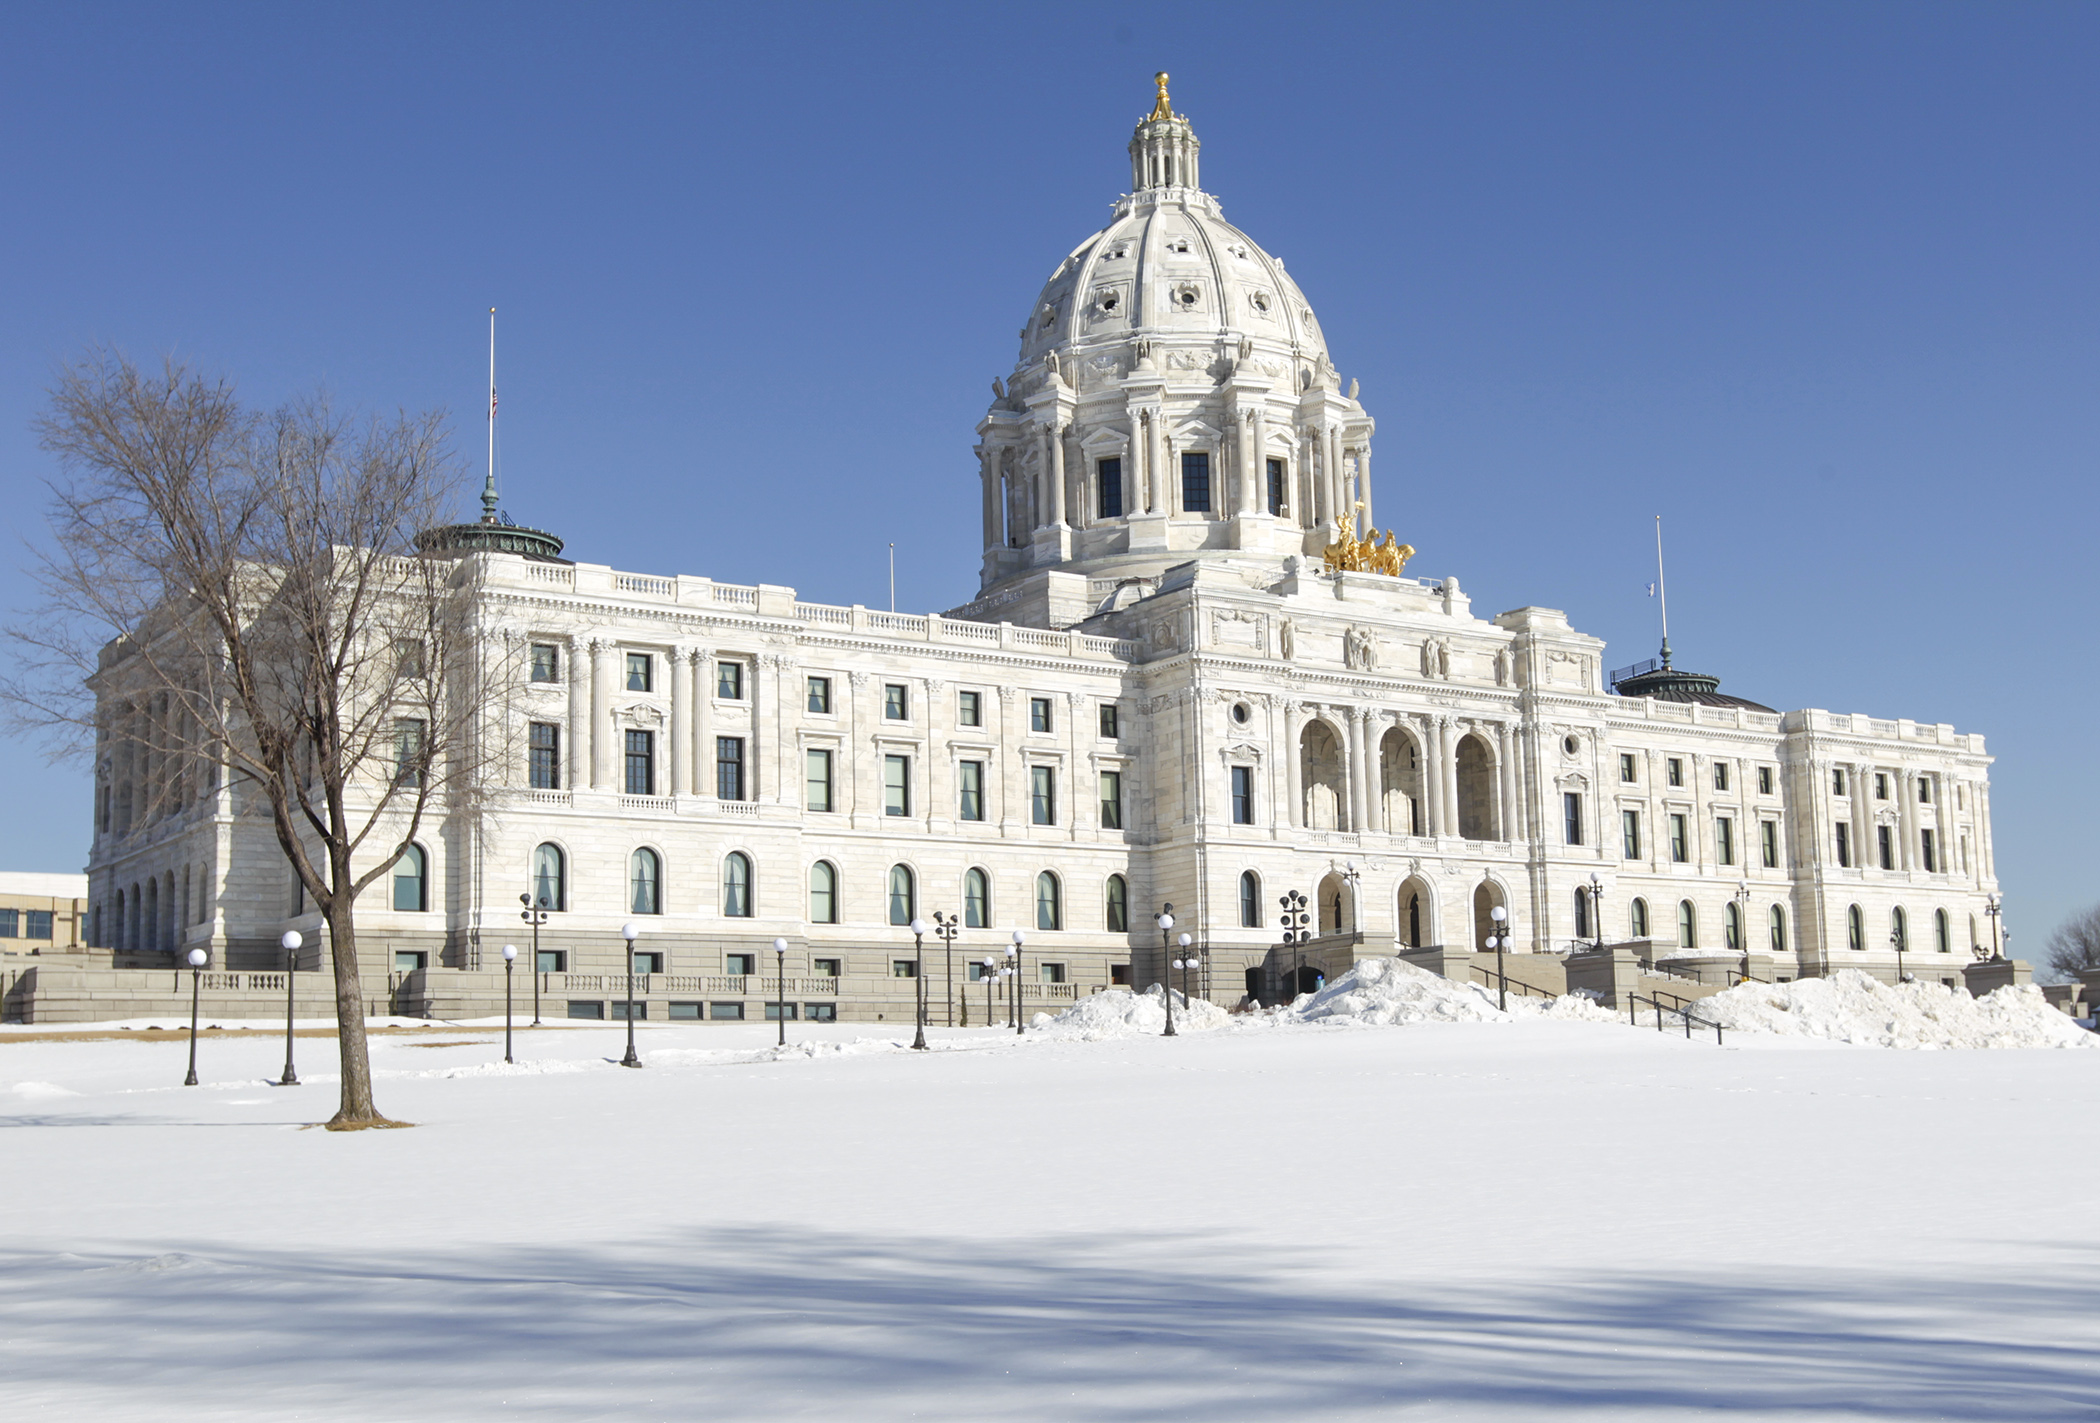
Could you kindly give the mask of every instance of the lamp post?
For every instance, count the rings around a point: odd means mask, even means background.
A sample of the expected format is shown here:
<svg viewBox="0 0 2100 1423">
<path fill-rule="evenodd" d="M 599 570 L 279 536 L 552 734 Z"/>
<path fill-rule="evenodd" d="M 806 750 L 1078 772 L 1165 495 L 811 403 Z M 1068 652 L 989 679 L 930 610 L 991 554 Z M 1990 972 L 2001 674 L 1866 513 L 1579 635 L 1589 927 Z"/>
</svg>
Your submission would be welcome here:
<svg viewBox="0 0 2100 1423">
<path fill-rule="evenodd" d="M 512 1003 L 513 999 L 512 991 L 514 964 L 517 953 L 517 946 L 506 944 L 502 950 L 506 975 L 506 995 L 505 1064 L 513 1063 Z"/>
<path fill-rule="evenodd" d="M 960 915 L 936 910 L 933 915 L 936 927 L 933 932 L 945 943 L 945 970 L 944 1011 L 950 1028 L 955 1026 L 955 1007 L 956 997 L 953 984 L 953 961 L 954 945 L 961 926 Z"/>
<path fill-rule="evenodd" d="M 1506 1012 L 1506 965 L 1505 954 L 1508 943 L 1508 911 L 1501 904 L 1491 907 L 1490 914 L 1494 930 L 1489 939 L 1489 945 L 1495 949 L 1497 957 L 1498 997 L 1498 1008 Z"/>
<path fill-rule="evenodd" d="M 1188 1002 L 1188 972 L 1198 966 L 1199 960 L 1197 954 L 1191 949 L 1192 937 L 1187 933 L 1177 936 L 1181 954 L 1174 960 L 1174 967 L 1182 973 L 1182 993 L 1184 1004 Z"/>
<path fill-rule="evenodd" d="M 928 1050 L 925 1034 L 927 1012 L 923 960 L 923 937 L 929 927 L 923 919 L 914 918 L 908 926 L 915 938 L 915 993 L 916 1001 L 914 1050 Z"/>
<path fill-rule="evenodd" d="M 1601 952 L 1603 948 L 1601 905 L 1602 884 L 1598 875 L 1593 871 L 1589 877 L 1588 891 L 1591 902 L 1591 917 L 1595 951 Z"/>
<path fill-rule="evenodd" d="M 1282 944 L 1294 949 L 1294 960 L 1288 997 L 1294 999 L 1298 988 L 1298 959 L 1302 952 L 1302 945 L 1310 935 L 1310 902 L 1305 894 L 1295 890 L 1282 895 L 1279 900 L 1281 906 Z"/>
<path fill-rule="evenodd" d="M 540 1026 L 540 964 L 539 933 L 541 926 L 547 922 L 549 917 L 549 907 L 544 899 L 538 907 L 533 905 L 529 894 L 520 894 L 520 902 L 527 906 L 521 914 L 521 919 L 530 925 L 533 931 L 532 946 L 532 971 L 534 990 L 534 1009 L 533 1026 Z"/>
<path fill-rule="evenodd" d="M 1906 935 L 1902 927 L 1892 926 L 1890 940 L 1896 955 L 1898 972 L 1897 983 L 1901 984 L 1908 981 L 1908 976 L 1904 968 L 1904 956 L 1907 946 L 1905 941 Z"/>
<path fill-rule="evenodd" d="M 985 1016 L 985 1025 L 989 1028 L 994 1027 L 993 989 L 998 975 L 998 963 L 994 957 L 987 955 L 981 962 L 981 976 L 985 985 L 987 1001 Z"/>
<path fill-rule="evenodd" d="M 625 942 L 626 962 L 626 1022 L 627 1036 L 626 1051 L 620 1065 L 631 1068 L 641 1068 L 643 1064 L 636 1051 L 634 1021 L 634 944 L 641 931 L 635 923 L 627 922 L 620 931 Z"/>
<path fill-rule="evenodd" d="M 304 940 L 298 931 L 287 931 L 281 938 L 281 945 L 286 952 L 287 1001 L 286 1060 L 282 1076 L 278 1085 L 300 1085 L 294 1065 L 294 976 L 297 964 L 297 953 Z"/>
<path fill-rule="evenodd" d="M 1173 1018 L 1173 1004 L 1171 979 L 1167 970 L 1171 962 L 1170 934 L 1176 922 L 1173 916 L 1171 903 L 1166 903 L 1156 921 L 1161 931 L 1163 967 L 1161 984 L 1166 1015 L 1163 1036 L 1177 1036 Z"/>
<path fill-rule="evenodd" d="M 2000 920 L 2002 912 L 2002 901 L 1999 895 L 1992 893 L 1986 897 L 1986 912 L 1992 924 L 1993 940 L 1993 951 L 1990 959 L 1994 962 L 2003 961 L 2004 956 L 2000 928 Z"/>
<path fill-rule="evenodd" d="M 778 1045 L 785 1046 L 785 988 L 784 957 L 788 944 L 784 937 L 776 937 L 772 945 L 776 954 L 776 1021 L 778 1025 Z"/>
<path fill-rule="evenodd" d="M 193 972 L 193 997 L 188 1070 L 184 1085 L 198 1085 L 196 1066 L 196 1046 L 199 1010 L 199 997 L 201 982 L 201 969 L 208 959 L 204 949 L 198 948 L 190 951 L 187 958 Z"/>
<path fill-rule="evenodd" d="M 1012 932 L 1008 955 L 1011 962 L 1013 982 L 1013 1008 L 1015 1032 L 1018 1037 L 1025 1032 L 1025 1015 L 1022 1008 L 1023 980 L 1023 957 L 1024 933 L 1017 929 Z"/>
<path fill-rule="evenodd" d="M 1735 899 L 1739 907 L 1738 919 L 1739 947 L 1742 954 L 1741 983 L 1751 982 L 1750 965 L 1750 914 L 1751 890 L 1746 879 L 1741 879 Z"/>
</svg>

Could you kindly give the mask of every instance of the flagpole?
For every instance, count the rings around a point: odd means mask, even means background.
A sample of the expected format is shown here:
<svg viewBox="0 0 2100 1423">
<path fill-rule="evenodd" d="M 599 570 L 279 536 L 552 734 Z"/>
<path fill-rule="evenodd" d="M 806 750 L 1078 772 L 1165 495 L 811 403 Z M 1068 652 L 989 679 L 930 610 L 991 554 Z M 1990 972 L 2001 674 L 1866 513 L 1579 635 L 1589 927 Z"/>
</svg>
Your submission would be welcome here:
<svg viewBox="0 0 2100 1423">
<path fill-rule="evenodd" d="M 1655 520 L 1658 573 L 1657 586 L 1661 611 L 1662 633 L 1661 659 L 1665 668 L 1669 668 L 1671 657 L 1668 636 L 1666 583 L 1664 577 L 1663 544 L 1661 516 L 1657 514 Z"/>
<path fill-rule="evenodd" d="M 488 418 L 488 469 L 482 498 L 485 522 L 494 522 L 497 497 L 494 473 L 494 446 L 496 411 L 495 352 L 495 308 L 491 307 L 489 313 L 489 395 Z"/>
<path fill-rule="evenodd" d="M 890 542 L 889 548 L 890 611 L 895 614 L 896 608 L 894 542 Z"/>
</svg>

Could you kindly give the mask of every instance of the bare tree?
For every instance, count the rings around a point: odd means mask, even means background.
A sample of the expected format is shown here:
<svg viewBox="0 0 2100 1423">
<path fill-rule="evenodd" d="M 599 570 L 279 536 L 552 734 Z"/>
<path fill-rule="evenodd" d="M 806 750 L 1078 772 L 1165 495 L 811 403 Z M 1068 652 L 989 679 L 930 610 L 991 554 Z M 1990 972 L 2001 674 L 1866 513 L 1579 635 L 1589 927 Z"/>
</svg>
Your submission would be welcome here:
<svg viewBox="0 0 2100 1423">
<path fill-rule="evenodd" d="M 2080 971 L 2100 969 L 2100 904 L 2070 916 L 2052 931 L 2045 945 L 2047 967 L 2059 981 L 2075 981 Z"/>
<path fill-rule="evenodd" d="M 219 781 L 248 813 L 265 814 L 306 895 L 325 922 L 332 960 L 342 1067 L 341 1101 L 331 1129 L 392 1125 L 373 1106 L 354 913 L 359 894 L 393 867 L 445 792 L 469 789 L 486 748 L 493 660 L 480 657 L 463 563 L 417 552 L 416 534 L 442 524 L 460 475 L 439 413 L 351 419 L 316 396 L 267 413 L 245 409 L 230 386 L 171 359 L 149 376 L 117 352 L 99 348 L 59 373 L 37 431 L 65 474 L 53 487 L 52 544 L 38 555 L 43 598 L 30 623 L 10 630 L 22 659 L 4 694 L 19 725 L 36 725 L 77 749 L 96 733 L 126 741 L 154 772 L 137 778 L 140 804 L 123 808 L 123 822 L 180 807 Z"/>
</svg>

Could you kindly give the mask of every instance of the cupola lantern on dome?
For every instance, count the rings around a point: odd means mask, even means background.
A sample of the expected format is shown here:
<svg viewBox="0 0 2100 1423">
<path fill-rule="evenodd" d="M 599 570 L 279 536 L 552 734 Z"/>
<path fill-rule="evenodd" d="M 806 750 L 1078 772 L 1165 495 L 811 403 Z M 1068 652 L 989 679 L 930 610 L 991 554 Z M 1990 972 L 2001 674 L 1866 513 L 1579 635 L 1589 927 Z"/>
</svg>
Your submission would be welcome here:
<svg viewBox="0 0 2100 1423">
<path fill-rule="evenodd" d="M 1186 117 L 1173 113 L 1168 92 L 1169 75 L 1164 71 L 1155 75 L 1158 93 L 1154 109 L 1139 122 L 1128 147 L 1132 161 L 1134 191 L 1162 188 L 1199 188 L 1199 144 Z"/>
</svg>

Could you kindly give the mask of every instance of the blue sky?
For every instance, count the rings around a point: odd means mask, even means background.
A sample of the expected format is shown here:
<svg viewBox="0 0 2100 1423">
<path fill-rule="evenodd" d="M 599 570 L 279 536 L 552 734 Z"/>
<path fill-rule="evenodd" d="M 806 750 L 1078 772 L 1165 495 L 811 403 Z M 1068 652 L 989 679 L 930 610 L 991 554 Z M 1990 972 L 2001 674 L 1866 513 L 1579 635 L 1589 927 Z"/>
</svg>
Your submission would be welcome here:
<svg viewBox="0 0 2100 1423">
<path fill-rule="evenodd" d="M 1341 6 L 41 5 L 0 9 L 0 483 L 19 532 L 34 540 L 49 465 L 27 430 L 54 364 L 93 340 L 192 356 L 266 403 L 321 382 L 349 403 L 453 409 L 462 453 L 479 461 L 486 308 L 501 308 L 504 506 L 593 563 L 795 585 L 813 600 L 883 604 L 892 539 L 902 608 L 946 608 L 975 591 L 974 427 L 1042 280 L 1128 183 L 1123 146 L 1161 67 L 1204 142 L 1204 178 L 1232 220 L 1289 263 L 1378 424 L 1379 517 L 1420 550 L 1412 571 L 1460 577 L 1480 613 L 1543 603 L 1609 641 L 1612 666 L 1653 654 L 1652 515 L 1669 524 L 1674 649 L 1729 690 L 1770 704 L 1949 722 L 1990 738 L 2000 870 L 2023 957 L 2067 911 L 2097 899 L 2091 632 L 2096 292 L 2100 8 L 2066 5 L 1552 5 Z M 85 771 L 0 740 L 12 815 L 0 827 L 0 867 L 77 870 L 87 855 Z M 0 563 L 0 602 L 20 607 L 31 593 L 14 555 Z"/>
</svg>

